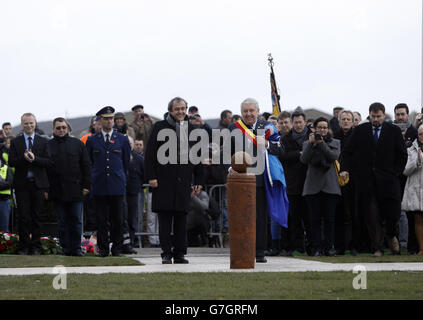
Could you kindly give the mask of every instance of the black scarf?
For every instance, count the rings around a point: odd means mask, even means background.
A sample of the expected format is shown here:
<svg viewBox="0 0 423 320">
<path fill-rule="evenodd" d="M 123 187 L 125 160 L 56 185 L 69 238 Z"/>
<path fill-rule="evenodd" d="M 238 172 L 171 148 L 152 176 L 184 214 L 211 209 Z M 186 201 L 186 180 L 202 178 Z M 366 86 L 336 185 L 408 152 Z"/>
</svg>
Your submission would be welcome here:
<svg viewBox="0 0 423 320">
<path fill-rule="evenodd" d="M 57 142 L 62 143 L 66 141 L 69 136 L 68 132 L 67 134 L 62 137 L 56 136 L 58 135 L 53 135 L 54 138 Z"/>
<path fill-rule="evenodd" d="M 299 133 L 292 129 L 292 137 L 295 142 L 296 142 L 301 148 L 303 144 L 308 138 L 308 136 L 309 130 L 307 126 L 306 125 L 303 131 Z"/>
</svg>

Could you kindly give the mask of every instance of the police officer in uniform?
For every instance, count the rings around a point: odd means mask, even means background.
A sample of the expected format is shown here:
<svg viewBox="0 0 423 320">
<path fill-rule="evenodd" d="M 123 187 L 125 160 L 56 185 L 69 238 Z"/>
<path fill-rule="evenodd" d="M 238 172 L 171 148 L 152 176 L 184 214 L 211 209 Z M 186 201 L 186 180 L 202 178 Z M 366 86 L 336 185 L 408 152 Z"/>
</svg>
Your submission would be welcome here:
<svg viewBox="0 0 423 320">
<path fill-rule="evenodd" d="M 113 243 L 111 250 L 112 256 L 119 256 L 120 254 L 123 240 L 122 229 L 123 205 L 130 154 L 130 146 L 128 138 L 117 131 L 113 130 L 114 120 L 114 108 L 108 106 L 103 108 L 96 114 L 100 119 L 102 126 L 101 131 L 88 137 L 86 146 L 92 163 L 92 192 L 95 204 L 97 220 L 97 238 L 99 250 L 98 256 L 105 257 L 109 255 L 109 242 Z M 108 234 L 110 226 L 110 242 Z"/>
</svg>

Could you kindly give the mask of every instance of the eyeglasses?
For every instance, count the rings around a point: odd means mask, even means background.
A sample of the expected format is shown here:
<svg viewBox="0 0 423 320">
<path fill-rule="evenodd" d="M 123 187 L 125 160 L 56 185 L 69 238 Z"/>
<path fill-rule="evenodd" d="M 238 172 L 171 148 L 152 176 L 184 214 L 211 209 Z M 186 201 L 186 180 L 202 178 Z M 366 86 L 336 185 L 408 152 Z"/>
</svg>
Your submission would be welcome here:
<svg viewBox="0 0 423 320">
<path fill-rule="evenodd" d="M 63 130 L 67 129 L 67 126 L 59 126 L 54 128 L 57 130 Z"/>
<path fill-rule="evenodd" d="M 317 129 L 322 130 L 326 130 L 330 129 L 327 127 L 323 127 L 320 126 L 316 127 Z"/>
</svg>

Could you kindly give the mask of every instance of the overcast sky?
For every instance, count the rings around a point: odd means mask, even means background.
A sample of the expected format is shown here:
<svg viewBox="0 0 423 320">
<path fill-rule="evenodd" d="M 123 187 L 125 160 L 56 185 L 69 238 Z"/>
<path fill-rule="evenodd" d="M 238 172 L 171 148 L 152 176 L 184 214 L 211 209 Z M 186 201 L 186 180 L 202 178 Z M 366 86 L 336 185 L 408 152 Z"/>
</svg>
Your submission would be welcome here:
<svg viewBox="0 0 423 320">
<path fill-rule="evenodd" d="M 185 98 L 189 104 L 198 106 L 203 118 L 218 117 L 225 107 L 239 114 L 239 104 L 244 98 L 253 97 L 258 100 L 262 111 L 271 111 L 268 54 L 272 52 L 277 83 L 280 90 L 282 109 L 291 110 L 297 106 L 312 107 L 331 113 L 333 106 L 342 106 L 367 115 L 368 106 L 375 101 L 383 102 L 390 114 L 397 103 L 406 102 L 413 111 L 421 108 L 421 0 L 231 0 L 171 0 L 138 1 L 56 0 L 0 0 L 0 122 L 9 121 L 17 125 L 23 112 L 34 112 L 38 120 L 49 120 L 59 116 L 75 117 L 95 114 L 102 106 L 111 105 L 118 111 L 129 111 L 134 104 L 144 104 L 145 112 L 161 117 L 166 110 L 168 101 L 177 95 Z"/>
</svg>

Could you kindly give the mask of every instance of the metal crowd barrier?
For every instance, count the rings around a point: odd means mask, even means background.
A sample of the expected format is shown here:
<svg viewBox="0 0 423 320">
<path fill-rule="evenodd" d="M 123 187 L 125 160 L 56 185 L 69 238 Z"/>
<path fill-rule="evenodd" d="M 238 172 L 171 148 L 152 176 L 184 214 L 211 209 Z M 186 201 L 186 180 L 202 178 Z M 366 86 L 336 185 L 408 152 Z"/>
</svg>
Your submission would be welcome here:
<svg viewBox="0 0 423 320">
<path fill-rule="evenodd" d="M 225 219 L 225 209 L 227 213 L 226 194 L 225 185 L 221 184 L 217 185 L 206 185 L 205 190 L 208 194 L 210 198 L 215 197 L 213 198 L 217 199 L 220 213 L 218 219 L 211 222 L 209 231 L 207 235 L 211 237 L 217 236 L 221 245 L 223 246 L 224 235 L 226 231 L 224 227 Z M 143 206 L 142 211 L 140 209 L 139 212 L 137 222 L 137 226 L 147 227 L 143 225 L 145 224 L 140 224 L 141 220 L 147 217 L 147 193 L 145 193 Z M 141 247 L 143 236 L 158 236 L 158 230 L 155 232 L 147 232 L 145 227 L 144 230 L 139 231 L 134 233 L 137 238 L 138 236 L 139 243 Z M 146 191 L 150 185 L 144 183 L 143 187 Z"/>
<path fill-rule="evenodd" d="M 211 221 L 210 228 L 208 234 L 209 238 L 212 237 L 217 236 L 219 240 L 218 246 L 223 247 L 225 244 L 224 237 L 227 232 L 227 206 L 226 189 L 224 184 L 218 184 L 214 185 L 206 185 L 205 189 L 208 194 L 210 199 L 213 198 L 217 201 L 220 213 L 217 221 Z"/>
<path fill-rule="evenodd" d="M 227 209 L 226 190 L 224 184 L 219 184 L 215 185 L 206 185 L 204 190 L 208 193 L 209 197 L 216 199 L 220 213 L 218 218 L 210 221 L 210 227 L 207 234 L 209 238 L 217 237 L 219 240 L 217 245 L 224 246 L 224 237 L 227 232 L 227 228 L 225 224 L 227 225 Z M 143 187 L 144 197 L 142 204 L 139 197 L 139 207 L 137 217 L 137 226 L 138 230 L 134 233 L 136 238 L 137 236 L 140 247 L 142 247 L 142 237 L 151 236 L 158 236 L 158 220 L 156 226 L 156 230 L 153 232 L 147 232 L 147 226 L 148 222 L 147 218 L 148 210 L 148 191 L 149 185 L 144 183 Z M 87 237 L 93 233 L 87 232 L 83 232 L 83 235 Z"/>
</svg>

